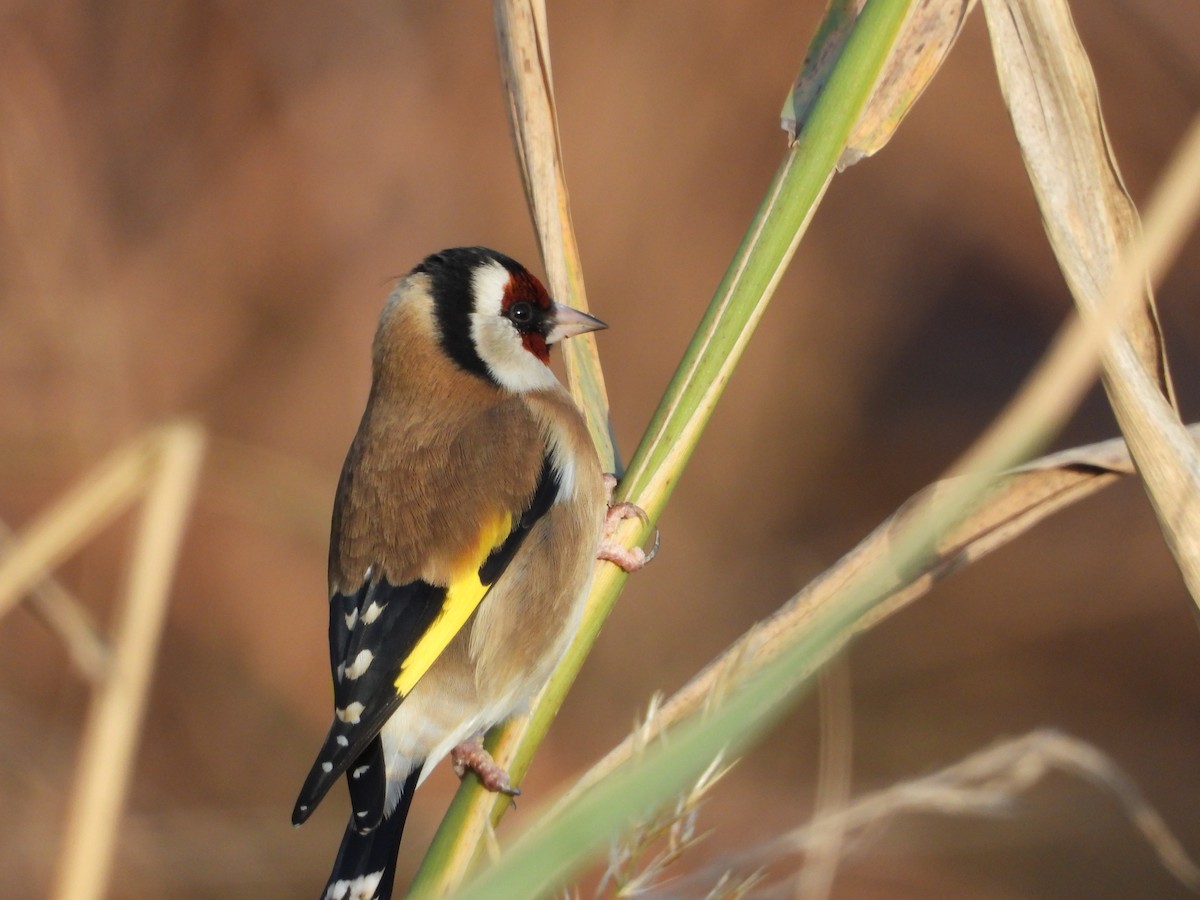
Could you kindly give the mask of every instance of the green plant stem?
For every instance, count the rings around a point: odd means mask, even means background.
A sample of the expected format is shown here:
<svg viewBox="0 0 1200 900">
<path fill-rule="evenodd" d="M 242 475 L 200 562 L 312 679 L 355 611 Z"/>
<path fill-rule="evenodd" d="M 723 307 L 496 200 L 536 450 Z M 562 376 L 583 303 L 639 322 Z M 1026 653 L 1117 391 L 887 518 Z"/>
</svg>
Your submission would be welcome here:
<svg viewBox="0 0 1200 900">
<path fill-rule="evenodd" d="M 644 541 L 670 496 L 783 273 L 831 177 L 849 134 L 864 108 L 907 13 L 911 0 L 870 0 L 796 143 L 790 147 L 630 463 L 620 489 L 620 495 L 645 509 L 650 521 L 629 533 Z M 611 564 L 599 567 L 580 632 L 528 719 L 504 725 L 489 736 L 489 746 L 501 752 L 516 780 L 525 772 L 628 577 Z M 507 798 L 486 795 L 472 778 L 460 788 L 410 888 L 414 897 L 437 897 L 460 879 L 488 819 L 495 822 L 509 806 Z"/>
<path fill-rule="evenodd" d="M 502 859 L 456 896 L 460 900 L 500 900 L 542 896 L 563 880 L 616 831 L 688 787 L 718 754 L 735 755 L 773 722 L 806 687 L 816 666 L 847 642 L 855 626 L 898 584 L 904 584 L 949 531 L 962 522 L 992 488 L 995 476 L 1022 459 L 1060 429 L 1095 374 L 1103 347 L 1122 322 L 1114 313 L 1138 295 L 1140 280 L 1118 278 L 1108 287 L 1099 316 L 1071 320 L 1007 408 L 952 468 L 963 474 L 916 504 L 891 542 L 890 550 L 844 581 L 837 594 L 818 607 L 799 638 L 755 674 L 730 690 L 731 696 L 705 718 L 693 717 L 671 730 L 670 735 L 553 814 L 542 816 Z M 1146 233 L 1156 235 L 1155 250 L 1147 260 L 1137 256 L 1138 270 L 1160 271 L 1187 223 L 1172 203 L 1178 159 L 1169 168 L 1169 189 L 1157 191 L 1147 217 Z M 1045 403 L 1047 393 L 1060 394 L 1063 402 Z M 1180 154 L 1186 161 L 1191 147 L 1189 141 Z"/>
</svg>

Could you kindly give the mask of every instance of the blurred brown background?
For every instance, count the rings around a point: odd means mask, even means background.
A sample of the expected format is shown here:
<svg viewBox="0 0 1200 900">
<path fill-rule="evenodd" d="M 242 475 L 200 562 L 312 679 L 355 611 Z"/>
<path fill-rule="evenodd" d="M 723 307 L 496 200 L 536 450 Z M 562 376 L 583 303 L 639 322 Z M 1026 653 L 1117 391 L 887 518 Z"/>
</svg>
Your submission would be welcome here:
<svg viewBox="0 0 1200 900">
<path fill-rule="evenodd" d="M 211 428 L 212 446 L 178 577 L 113 884 L 112 897 L 281 898 L 316 896 L 343 830 L 345 799 L 336 795 L 298 832 L 287 821 L 296 792 L 328 723 L 324 564 L 331 489 L 366 396 L 370 334 L 391 280 L 437 247 L 491 244 L 539 268 L 505 124 L 488 7 L 476 2 L 116 2 L 4 3 L 0 18 L 0 518 L 19 527 L 110 450 L 162 418 L 189 413 Z M 662 522 L 662 557 L 632 581 L 527 781 L 526 800 L 500 831 L 510 839 L 539 805 L 626 733 L 654 690 L 669 691 L 838 556 L 953 459 L 998 410 L 1046 345 L 1071 304 L 1046 243 L 995 79 L 982 16 L 977 10 L 947 65 L 887 150 L 836 179 Z M 1200 633 L 1139 487 L 1127 483 L 1085 503 L 949 582 L 852 649 L 855 794 L 932 771 L 1000 738 L 1051 725 L 1097 743 L 1128 771 L 1194 854 L 1200 854 Z M 571 194 L 593 309 L 613 326 L 600 337 L 619 441 L 628 457 L 782 154 L 777 112 L 823 5 L 817 2 L 595 4 L 551 3 L 553 63 Z M 1180 894 L 1107 794 L 1058 776 L 993 821 L 904 817 L 854 845 L 834 889 L 837 897 L 1172 897 Z M 50 883 L 88 690 L 43 624 L 21 608 L 0 623 L 0 896 L 43 896 Z M 1113 144 L 1132 194 L 1141 203 L 1200 101 L 1200 7 L 1190 0 L 1088 0 L 1073 7 L 1095 67 Z M 686 861 L 705 866 L 808 819 L 817 771 L 816 703 L 810 698 L 719 787 L 699 823 L 714 832 Z M 1184 414 L 1197 417 L 1199 245 L 1193 237 L 1159 294 Z M 104 618 L 119 584 L 128 527 L 90 545 L 61 575 Z M 402 874 L 417 863 L 455 785 L 447 768 L 418 795 L 402 855 Z M 1057 446 L 1116 434 L 1102 398 L 1093 394 Z"/>
</svg>

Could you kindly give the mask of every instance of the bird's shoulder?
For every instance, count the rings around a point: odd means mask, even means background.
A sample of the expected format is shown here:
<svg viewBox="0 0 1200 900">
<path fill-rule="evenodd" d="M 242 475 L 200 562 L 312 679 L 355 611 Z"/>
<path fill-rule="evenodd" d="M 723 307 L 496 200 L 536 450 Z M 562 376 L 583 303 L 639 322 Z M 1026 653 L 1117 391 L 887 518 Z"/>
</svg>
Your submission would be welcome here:
<svg viewBox="0 0 1200 900">
<path fill-rule="evenodd" d="M 423 417 L 383 415 L 369 409 L 346 459 L 335 500 L 330 552 L 330 590 L 355 591 L 368 567 L 386 575 L 393 585 L 419 579 L 444 585 L 461 559 L 479 546 L 482 531 L 495 531 L 527 509 L 539 484 L 550 441 L 546 427 L 526 397 L 497 395 L 441 419 L 433 412 Z"/>
</svg>

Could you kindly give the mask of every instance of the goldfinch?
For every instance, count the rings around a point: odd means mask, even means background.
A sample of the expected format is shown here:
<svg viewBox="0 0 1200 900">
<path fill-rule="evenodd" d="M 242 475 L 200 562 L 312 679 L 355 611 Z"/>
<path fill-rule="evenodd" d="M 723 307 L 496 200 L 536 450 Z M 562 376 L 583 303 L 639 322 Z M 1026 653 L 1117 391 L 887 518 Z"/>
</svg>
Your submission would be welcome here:
<svg viewBox="0 0 1200 900">
<path fill-rule="evenodd" d="M 565 338 L 607 327 L 593 316 L 553 302 L 540 282 L 517 262 L 493 250 L 477 247 L 446 250 L 429 256 L 398 284 L 383 310 L 373 344 L 372 384 L 367 405 L 337 484 L 329 556 L 329 635 L 335 706 L 332 727 L 298 796 L 292 823 L 303 824 L 339 776 L 346 775 L 352 811 L 323 899 L 386 900 L 391 896 L 398 846 L 414 790 L 440 760 L 450 754 L 460 774 L 472 768 L 489 789 L 517 793 L 478 741 L 485 730 L 524 709 L 549 677 L 575 633 L 597 555 L 633 570 L 645 559 L 640 549 L 624 550 L 608 537 L 613 521 L 630 514 L 624 503 L 607 512 L 612 480 L 604 475 L 581 414 L 548 366 L 550 346 Z"/>
</svg>

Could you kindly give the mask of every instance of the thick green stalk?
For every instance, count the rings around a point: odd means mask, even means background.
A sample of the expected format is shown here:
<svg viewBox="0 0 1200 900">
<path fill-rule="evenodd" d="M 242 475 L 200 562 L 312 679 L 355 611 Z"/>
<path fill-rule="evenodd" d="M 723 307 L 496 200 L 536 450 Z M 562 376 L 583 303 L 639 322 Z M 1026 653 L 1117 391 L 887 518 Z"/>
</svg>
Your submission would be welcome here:
<svg viewBox="0 0 1200 900">
<path fill-rule="evenodd" d="M 849 135 L 864 108 L 912 0 L 870 0 L 796 143 L 789 149 L 672 380 L 622 481 L 620 495 L 640 505 L 651 518 L 636 536 L 645 539 L 674 488 L 779 281 L 829 181 Z M 580 632 L 528 719 L 506 725 L 490 736 L 490 743 L 518 781 L 548 729 L 628 576 L 611 565 L 600 565 Z M 458 882 L 487 820 L 496 821 L 509 806 L 507 799 L 486 795 L 472 778 L 459 790 L 412 885 L 412 896 L 438 896 Z"/>
</svg>

